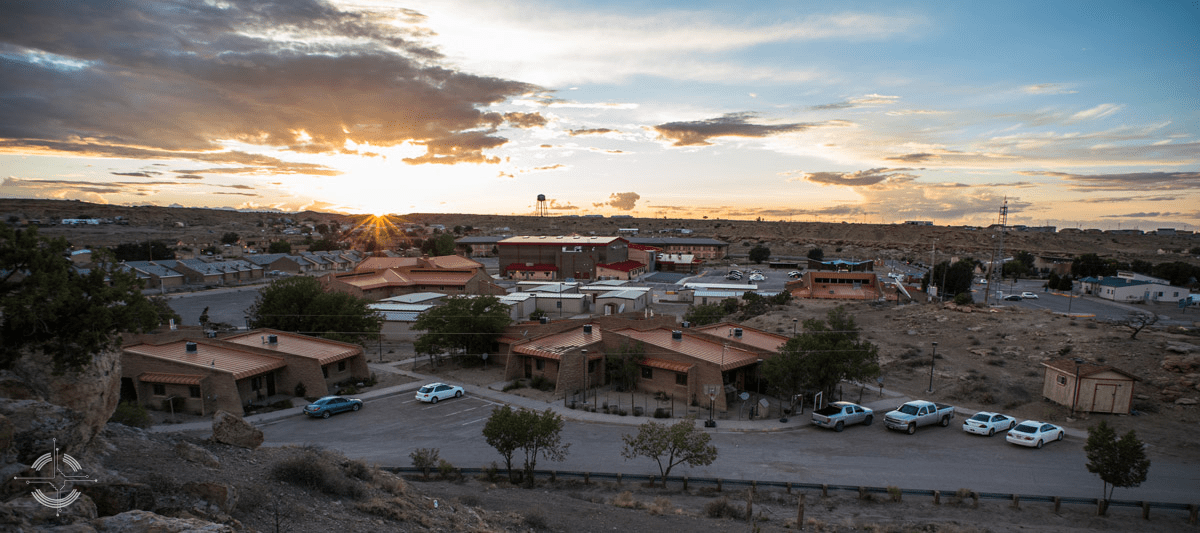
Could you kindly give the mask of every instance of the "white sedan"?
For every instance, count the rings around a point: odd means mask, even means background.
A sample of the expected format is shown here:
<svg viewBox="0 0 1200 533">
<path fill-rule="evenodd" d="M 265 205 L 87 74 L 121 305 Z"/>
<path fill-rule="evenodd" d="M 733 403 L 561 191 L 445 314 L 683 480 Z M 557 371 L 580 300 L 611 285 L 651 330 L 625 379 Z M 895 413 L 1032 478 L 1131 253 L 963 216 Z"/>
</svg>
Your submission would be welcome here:
<svg viewBox="0 0 1200 533">
<path fill-rule="evenodd" d="M 415 396 L 416 399 L 424 402 L 436 404 L 439 400 L 453 397 L 458 398 L 463 396 L 465 390 L 461 387 L 439 383 L 432 383 L 424 386 L 419 389 Z"/>
<path fill-rule="evenodd" d="M 1009 416 L 1001 414 L 981 411 L 963 422 L 963 430 L 968 433 L 991 436 L 998 430 L 1003 431 L 1011 429 L 1016 425 L 1016 420 Z"/>
<path fill-rule="evenodd" d="M 754 273 L 749 276 L 749 280 L 752 281 L 764 281 L 767 279 L 766 278 L 763 274 L 759 273 Z"/>
<path fill-rule="evenodd" d="M 1025 291 L 1027 292 L 1022 292 L 1020 296 L 1024 299 L 1037 299 L 1039 298 L 1037 294 L 1033 292 L 1031 292 Z"/>
<path fill-rule="evenodd" d="M 1043 444 L 1052 440 L 1061 441 L 1065 433 L 1062 427 L 1051 424 L 1028 420 L 1021 423 L 1007 433 L 1006 440 L 1010 443 L 1042 449 Z"/>
</svg>

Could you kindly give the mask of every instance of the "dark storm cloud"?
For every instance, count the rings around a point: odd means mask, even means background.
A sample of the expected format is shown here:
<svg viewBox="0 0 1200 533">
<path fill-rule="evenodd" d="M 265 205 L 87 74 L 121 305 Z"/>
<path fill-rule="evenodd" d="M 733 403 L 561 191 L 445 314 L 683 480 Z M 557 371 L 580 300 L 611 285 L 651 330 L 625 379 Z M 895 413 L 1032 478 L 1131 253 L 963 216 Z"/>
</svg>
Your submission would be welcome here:
<svg viewBox="0 0 1200 533">
<path fill-rule="evenodd" d="M 1064 178 L 1075 190 L 1177 190 L 1200 189 L 1200 172 L 1148 172 L 1141 173 L 1106 174 L 1094 175 L 1069 175 Z"/>
<path fill-rule="evenodd" d="M 814 123 L 768 124 L 754 124 L 749 121 L 757 117 L 756 113 L 744 112 L 727 114 L 722 117 L 698 121 L 676 122 L 662 124 L 651 128 L 658 133 L 661 139 L 674 141 L 672 146 L 705 146 L 713 144 L 708 140 L 717 137 L 724 137 L 728 136 L 758 138 L 793 132 L 799 132 L 818 127 L 829 126 L 842 126 L 850 123 L 843 121 L 833 121 Z"/>
<path fill-rule="evenodd" d="M 914 153 L 910 154 L 907 154 L 885 158 L 885 160 L 896 161 L 907 163 L 919 163 L 931 160 L 935 160 L 940 158 L 939 155 L 927 153 Z"/>
<path fill-rule="evenodd" d="M 545 122 L 539 114 L 498 115 L 480 109 L 538 89 L 528 84 L 460 72 L 440 65 L 439 54 L 422 43 L 427 31 L 411 26 L 423 19 L 419 13 L 394 9 L 390 17 L 344 11 L 317 0 L 261 1 L 237 0 L 210 5 L 198 2 L 166 3 L 142 0 L 82 1 L 5 2 L 0 22 L 0 139 L 9 152 L 51 151 L 84 153 L 109 157 L 134 157 L 137 149 L 164 152 L 162 157 L 200 159 L 196 154 L 222 150 L 219 140 L 234 140 L 255 145 L 289 147 L 298 152 L 339 152 L 350 141 L 388 147 L 409 141 L 427 148 L 427 155 L 406 160 L 410 163 L 496 162 L 479 151 L 505 143 L 501 136 L 480 143 L 476 130 L 494 131 L 502 122 L 529 128 Z M 322 170 L 323 166 L 288 166 L 291 172 Z M 254 163 L 268 171 L 274 171 L 273 163 Z"/>
</svg>

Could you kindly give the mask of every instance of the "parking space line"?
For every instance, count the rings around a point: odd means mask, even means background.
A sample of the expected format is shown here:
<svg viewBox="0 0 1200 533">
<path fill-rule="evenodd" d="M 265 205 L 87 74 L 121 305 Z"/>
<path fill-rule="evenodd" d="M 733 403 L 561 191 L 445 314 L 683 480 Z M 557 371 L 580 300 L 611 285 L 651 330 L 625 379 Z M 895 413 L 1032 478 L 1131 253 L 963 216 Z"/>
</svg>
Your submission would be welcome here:
<svg viewBox="0 0 1200 533">
<path fill-rule="evenodd" d="M 464 426 L 474 424 L 483 421 L 490 417 L 482 417 L 484 418 L 480 418 L 461 424 L 460 425 L 460 426 Z"/>
</svg>

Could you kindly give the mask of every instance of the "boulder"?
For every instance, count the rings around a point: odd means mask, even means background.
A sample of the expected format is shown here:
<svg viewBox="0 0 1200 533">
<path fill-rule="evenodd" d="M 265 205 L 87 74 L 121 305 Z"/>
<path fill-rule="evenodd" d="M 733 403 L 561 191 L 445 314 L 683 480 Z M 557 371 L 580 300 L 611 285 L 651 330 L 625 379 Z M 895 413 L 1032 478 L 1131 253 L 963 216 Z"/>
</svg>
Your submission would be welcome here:
<svg viewBox="0 0 1200 533">
<path fill-rule="evenodd" d="M 98 530 L 106 532 L 123 533 L 157 532 L 164 533 L 187 532 L 222 533 L 233 533 L 237 531 L 232 526 L 214 523 L 194 518 L 172 518 L 163 516 L 147 511 L 136 510 L 123 513 L 118 515 L 91 520 L 92 525 Z"/>
<path fill-rule="evenodd" d="M 35 399 L 17 400 L 0 398 L 0 415 L 4 416 L 11 425 L 12 429 L 11 445 L 15 452 L 17 462 L 31 465 L 42 455 L 52 452 L 56 448 L 79 459 L 81 453 L 94 435 L 90 427 L 85 423 L 83 415 L 77 411 Z"/>
<path fill-rule="evenodd" d="M 142 483 L 101 482 L 95 483 L 77 483 L 78 490 L 91 498 L 95 505 L 98 516 L 111 516 L 133 510 L 150 510 L 155 508 L 155 496 L 149 485 Z"/>
<path fill-rule="evenodd" d="M 1173 402 L 1177 405 L 1188 406 L 1193 405 L 1197 405 L 1198 400 L 1194 398 L 1180 398 Z"/>
<path fill-rule="evenodd" d="M 27 352 L 6 370 L 0 372 L 1 396 L 13 399 L 41 400 L 76 412 L 74 416 L 80 426 L 79 431 L 84 447 L 102 430 L 114 412 L 119 401 L 121 369 L 120 362 L 120 348 L 94 354 L 90 362 L 81 368 L 55 375 L 53 358 L 41 352 Z"/>
<path fill-rule="evenodd" d="M 184 441 L 179 441 L 174 448 L 177 456 L 187 461 L 200 464 L 210 468 L 218 468 L 220 465 L 218 458 L 211 452 L 197 445 Z"/>
<path fill-rule="evenodd" d="M 81 494 L 77 500 L 60 510 L 48 507 L 35 500 L 30 492 L 25 495 L 0 504 L 0 529 L 7 531 L 43 531 L 55 526 L 62 527 L 63 524 L 86 524 L 86 521 L 97 517 L 96 506 L 86 494 Z"/>
<path fill-rule="evenodd" d="M 1166 346 L 1166 350 L 1176 353 L 1183 354 L 1188 354 L 1200 351 L 1200 347 L 1193 344 L 1181 342 L 1167 342 Z"/>
<path fill-rule="evenodd" d="M 228 514 L 232 512 L 238 502 L 238 495 L 236 487 L 227 484 L 211 482 L 188 482 L 183 485 L 182 491 L 191 496 L 200 499 L 217 508 L 221 513 Z"/>
<path fill-rule="evenodd" d="M 214 416 L 212 427 L 214 441 L 250 449 L 255 449 L 262 444 L 264 437 L 263 432 L 247 422 L 241 417 L 219 409 Z"/>
<path fill-rule="evenodd" d="M 1164 370 L 1181 373 L 1192 373 L 1200 371 L 1200 355 L 1171 355 L 1162 358 L 1161 366 Z"/>
</svg>

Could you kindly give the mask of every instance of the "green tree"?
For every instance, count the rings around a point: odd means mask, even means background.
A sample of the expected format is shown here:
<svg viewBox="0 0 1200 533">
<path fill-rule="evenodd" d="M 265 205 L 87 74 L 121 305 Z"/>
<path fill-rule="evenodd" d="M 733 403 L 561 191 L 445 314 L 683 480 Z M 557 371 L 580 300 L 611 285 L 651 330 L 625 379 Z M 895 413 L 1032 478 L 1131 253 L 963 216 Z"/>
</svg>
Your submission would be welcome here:
<svg viewBox="0 0 1200 533">
<path fill-rule="evenodd" d="M 1071 271 L 1072 276 L 1077 278 L 1088 277 L 1095 277 L 1112 276 L 1116 274 L 1116 270 L 1115 262 L 1106 261 L 1094 253 L 1089 253 L 1078 256 L 1072 260 Z"/>
<path fill-rule="evenodd" d="M 539 308 L 529 313 L 529 320 L 537 322 L 541 320 L 541 318 L 550 316 L 548 312 L 544 310 Z"/>
<path fill-rule="evenodd" d="M 454 236 L 450 233 L 441 233 L 435 237 L 425 240 L 421 247 L 422 252 L 432 256 L 440 256 L 453 255 L 455 250 Z"/>
<path fill-rule="evenodd" d="M 824 254 L 823 249 L 819 248 L 813 248 L 807 252 L 807 258 L 817 261 L 822 261 L 824 258 Z"/>
<path fill-rule="evenodd" d="M 234 232 L 225 232 L 221 238 L 221 244 L 229 244 L 231 245 L 236 243 L 240 240 L 240 236 Z"/>
<path fill-rule="evenodd" d="M 1150 462 L 1146 455 L 1143 443 L 1137 437 L 1133 429 L 1118 439 L 1115 430 L 1108 426 L 1105 420 L 1098 425 L 1089 428 L 1087 441 L 1084 448 L 1088 460 L 1087 467 L 1088 471 L 1099 475 L 1103 483 L 1103 499 L 1111 499 L 1113 491 L 1116 487 L 1127 488 L 1136 487 L 1146 480 Z"/>
<path fill-rule="evenodd" d="M 561 442 L 561 433 L 564 423 L 563 418 L 549 409 L 539 412 L 523 408 L 515 411 L 506 405 L 493 410 L 483 429 L 484 440 L 496 449 L 504 459 L 510 480 L 514 482 L 519 481 L 514 477 L 513 460 L 518 449 L 524 452 L 523 477 L 526 483 L 532 487 L 538 456 L 553 461 L 565 460 L 570 444 Z"/>
<path fill-rule="evenodd" d="M 621 453 L 626 460 L 641 457 L 646 457 L 655 461 L 658 465 L 664 486 L 672 468 L 680 464 L 686 464 L 693 467 L 710 465 L 716 460 L 718 452 L 716 446 L 711 444 L 711 436 L 696 426 L 694 417 L 687 417 L 670 426 L 651 421 L 640 425 L 637 435 L 627 434 L 623 436 L 624 446 Z"/>
<path fill-rule="evenodd" d="M 65 257 L 70 248 L 65 238 L 45 239 L 38 236 L 35 228 L 15 230 L 6 224 L 0 224 L 0 357 L 0 368 L 7 368 L 27 350 L 39 350 L 53 357 L 55 373 L 84 366 L 98 353 L 120 346 L 120 331 L 148 331 L 159 324 L 159 313 L 141 292 L 141 284 L 133 273 L 120 267 L 107 250 L 97 250 L 93 258 L 94 266 L 86 273 L 79 273 Z"/>
<path fill-rule="evenodd" d="M 780 349 L 779 354 L 763 362 L 763 374 L 771 386 L 793 397 L 805 388 L 823 391 L 827 398 L 841 380 L 865 380 L 879 375 L 878 350 L 873 343 L 859 338 L 860 330 L 855 320 L 842 305 L 828 311 L 825 320 L 811 319 L 804 321 L 804 332 L 788 340 Z"/>
<path fill-rule="evenodd" d="M 694 305 L 690 307 L 683 317 L 684 320 L 696 326 L 701 326 L 719 322 L 726 315 L 724 306 L 716 303 L 708 304 Z"/>
<path fill-rule="evenodd" d="M 760 243 L 751 248 L 749 252 L 749 259 L 755 263 L 760 264 L 764 261 L 769 260 L 771 253 L 770 249 L 764 245 Z"/>
<path fill-rule="evenodd" d="M 163 242 L 157 241 L 152 241 L 148 242 L 122 243 L 112 249 L 112 253 L 117 261 L 136 261 L 159 260 L 170 260 L 175 258 L 174 253 Z"/>
<path fill-rule="evenodd" d="M 932 271 L 932 283 L 929 272 L 923 277 L 922 286 L 923 290 L 927 290 L 930 284 L 940 286 L 939 295 L 943 297 L 951 297 L 964 292 L 969 292 L 974 275 L 975 261 L 969 258 L 964 258 L 952 264 L 947 261 L 943 261 L 935 266 Z"/>
<path fill-rule="evenodd" d="M 153 296 L 148 299 L 157 314 L 157 324 L 168 324 L 172 319 L 177 325 L 182 323 L 181 316 L 169 306 L 168 300 L 162 296 Z"/>
<path fill-rule="evenodd" d="M 290 242 L 283 240 L 271 242 L 268 248 L 268 253 L 275 254 L 280 253 L 287 254 L 291 254 L 291 246 Z"/>
<path fill-rule="evenodd" d="M 433 356 L 451 351 L 478 356 L 489 351 L 494 343 L 511 321 L 509 307 L 493 296 L 450 296 L 444 304 L 422 313 L 414 323 L 412 329 L 426 332 L 418 337 L 413 346 L 417 353 Z"/>
<path fill-rule="evenodd" d="M 644 344 L 640 343 L 634 344 L 624 343 L 613 353 L 606 358 L 606 373 L 609 379 L 618 386 L 620 390 L 631 391 L 635 389 L 637 381 L 640 376 L 640 365 L 645 357 Z"/>
<path fill-rule="evenodd" d="M 325 291 L 318 279 L 305 276 L 297 276 L 277 280 L 261 290 L 254 304 L 248 309 L 249 323 L 252 328 L 268 328 L 319 336 L 328 339 L 354 343 L 376 338 L 382 325 L 383 318 L 369 307 L 370 301 L 346 293 Z"/>
<path fill-rule="evenodd" d="M 331 238 L 325 237 L 321 239 L 314 241 L 310 244 L 308 249 L 313 252 L 322 251 L 336 251 L 341 249 L 340 243 Z"/>
</svg>

